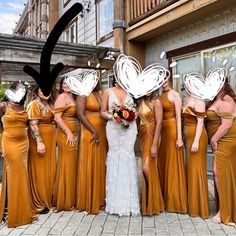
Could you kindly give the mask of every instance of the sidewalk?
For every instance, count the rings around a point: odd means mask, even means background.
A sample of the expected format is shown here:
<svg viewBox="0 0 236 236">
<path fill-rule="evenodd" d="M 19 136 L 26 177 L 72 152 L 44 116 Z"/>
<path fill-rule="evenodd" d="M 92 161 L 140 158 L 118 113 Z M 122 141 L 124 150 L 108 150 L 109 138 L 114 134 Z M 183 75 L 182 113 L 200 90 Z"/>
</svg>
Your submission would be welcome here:
<svg viewBox="0 0 236 236">
<path fill-rule="evenodd" d="M 17 236 L 18 235 L 43 235 L 41 236 L 50 235 L 76 235 L 80 236 L 87 235 L 95 236 L 130 235 L 185 235 L 189 236 L 196 235 L 236 235 L 236 228 L 219 224 L 212 223 L 210 219 L 204 220 L 200 218 L 193 218 L 186 214 L 180 214 L 163 212 L 157 216 L 119 217 L 115 215 L 109 215 L 102 211 L 97 215 L 86 215 L 82 212 L 64 212 L 54 213 L 50 211 L 47 215 L 39 215 L 39 220 L 32 224 L 10 229 L 3 223 L 0 227 L 0 236 L 7 235 Z M 209 191 L 211 210 L 211 217 L 215 214 L 214 200 L 213 195 L 214 190 L 213 185 L 213 181 L 209 179 Z M 141 178 L 140 168 L 139 168 L 139 185 L 141 182 Z M 140 158 L 138 162 L 140 167 Z"/>
</svg>

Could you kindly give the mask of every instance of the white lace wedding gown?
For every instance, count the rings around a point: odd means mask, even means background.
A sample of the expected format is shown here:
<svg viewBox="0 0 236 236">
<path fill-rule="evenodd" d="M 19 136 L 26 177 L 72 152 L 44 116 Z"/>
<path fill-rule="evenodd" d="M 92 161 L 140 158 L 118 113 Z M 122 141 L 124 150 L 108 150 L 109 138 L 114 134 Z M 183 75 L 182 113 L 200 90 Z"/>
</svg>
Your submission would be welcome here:
<svg viewBox="0 0 236 236">
<path fill-rule="evenodd" d="M 137 176 L 137 169 L 134 151 L 134 146 L 137 134 L 137 127 L 135 121 L 131 122 L 128 129 L 123 129 L 120 124 L 116 123 L 113 121 L 109 120 L 106 127 L 106 131 L 109 148 L 107 159 L 106 189 L 106 212 L 111 214 L 126 215 L 136 215 L 140 214 L 139 196 Z M 109 100 L 108 104 L 110 113 L 112 111 L 111 107 L 114 102 L 119 103 L 119 102 L 113 90 L 111 88 L 109 91 Z M 126 102 L 133 103 L 133 101 L 130 95 L 127 95 Z"/>
</svg>

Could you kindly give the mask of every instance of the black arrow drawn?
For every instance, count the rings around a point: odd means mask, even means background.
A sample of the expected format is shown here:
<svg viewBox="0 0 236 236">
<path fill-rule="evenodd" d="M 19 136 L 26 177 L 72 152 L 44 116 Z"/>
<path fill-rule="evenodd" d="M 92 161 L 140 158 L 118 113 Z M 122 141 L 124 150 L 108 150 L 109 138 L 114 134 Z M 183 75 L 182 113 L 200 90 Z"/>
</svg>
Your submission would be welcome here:
<svg viewBox="0 0 236 236">
<path fill-rule="evenodd" d="M 57 77 L 63 68 L 64 67 L 63 63 L 60 62 L 56 64 L 52 70 L 51 72 L 50 69 L 50 62 L 52 53 L 61 35 L 67 26 L 71 21 L 75 17 L 83 10 L 83 6 L 79 3 L 75 3 L 70 9 L 68 9 L 58 21 L 52 30 L 42 50 L 41 56 L 40 59 L 40 72 L 36 71 L 35 69 L 28 65 L 25 65 L 23 69 L 25 73 L 26 73 L 33 78 L 41 89 L 43 93 L 45 96 L 49 96 L 52 89 L 54 83 Z"/>
</svg>

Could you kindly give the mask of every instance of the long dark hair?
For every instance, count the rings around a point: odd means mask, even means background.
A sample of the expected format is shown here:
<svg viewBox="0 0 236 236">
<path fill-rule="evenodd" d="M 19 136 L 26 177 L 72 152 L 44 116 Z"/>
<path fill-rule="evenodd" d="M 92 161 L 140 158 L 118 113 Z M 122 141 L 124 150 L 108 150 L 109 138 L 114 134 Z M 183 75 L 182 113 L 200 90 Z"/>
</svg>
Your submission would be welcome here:
<svg viewBox="0 0 236 236">
<path fill-rule="evenodd" d="M 223 87 L 223 93 L 221 97 L 222 100 L 224 100 L 224 96 L 227 95 L 229 95 L 234 101 L 236 104 L 236 95 L 232 88 L 231 87 L 229 83 L 229 80 L 227 76 Z"/>
<path fill-rule="evenodd" d="M 118 83 L 117 82 L 114 75 L 112 75 L 112 87 L 116 87 L 114 86 Z"/>
<path fill-rule="evenodd" d="M 27 96 L 28 91 L 26 87 L 22 82 L 18 81 L 13 81 L 15 82 L 12 82 L 9 88 L 10 89 L 11 89 L 15 90 L 19 84 L 20 84 L 26 88 L 26 92 L 24 96 L 21 100 L 21 101 L 17 103 L 15 101 L 15 103 L 20 105 L 23 106 L 24 106 Z M 5 102 L 9 101 L 9 100 L 6 95 L 5 95 L 1 101 L 1 102 Z"/>
<path fill-rule="evenodd" d="M 40 87 L 37 85 L 34 90 L 34 95 L 33 99 L 35 99 L 39 98 L 40 99 L 39 95 L 38 95 Z M 51 95 L 48 100 L 48 104 L 52 106 L 53 106 L 54 102 L 53 95 L 51 91 Z"/>
<path fill-rule="evenodd" d="M 65 79 L 65 77 L 60 80 L 60 81 L 58 93 L 60 94 L 64 92 L 62 88 L 62 85 Z"/>
<path fill-rule="evenodd" d="M 230 96 L 234 101 L 236 104 L 236 95 L 232 88 L 231 87 L 229 83 L 229 80 L 227 76 L 224 84 L 220 92 L 222 91 L 221 100 L 225 100 L 224 96 L 225 98 L 225 94 L 226 95 Z M 214 103 L 217 98 L 216 96 L 213 100 L 214 101 L 209 102 L 207 105 L 207 109 Z"/>
</svg>

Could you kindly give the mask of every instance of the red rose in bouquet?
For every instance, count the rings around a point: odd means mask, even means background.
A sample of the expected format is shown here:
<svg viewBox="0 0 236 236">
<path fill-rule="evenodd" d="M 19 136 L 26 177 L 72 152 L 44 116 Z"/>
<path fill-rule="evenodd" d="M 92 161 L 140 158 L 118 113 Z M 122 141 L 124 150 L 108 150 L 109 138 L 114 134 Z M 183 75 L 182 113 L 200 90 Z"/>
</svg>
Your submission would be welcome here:
<svg viewBox="0 0 236 236">
<path fill-rule="evenodd" d="M 135 109 L 133 104 L 124 103 L 120 104 L 118 104 L 114 103 L 112 108 L 113 112 L 113 117 L 116 122 L 120 124 L 121 124 L 122 127 L 126 129 L 129 127 L 129 123 L 133 121 L 136 117 L 135 116 Z"/>
<path fill-rule="evenodd" d="M 134 111 L 130 111 L 129 113 L 129 117 L 126 119 L 129 121 L 133 121 L 136 117 L 135 116 L 135 112 Z"/>
<path fill-rule="evenodd" d="M 126 110 L 125 109 L 125 107 L 122 103 L 120 106 L 120 111 Z"/>
</svg>

